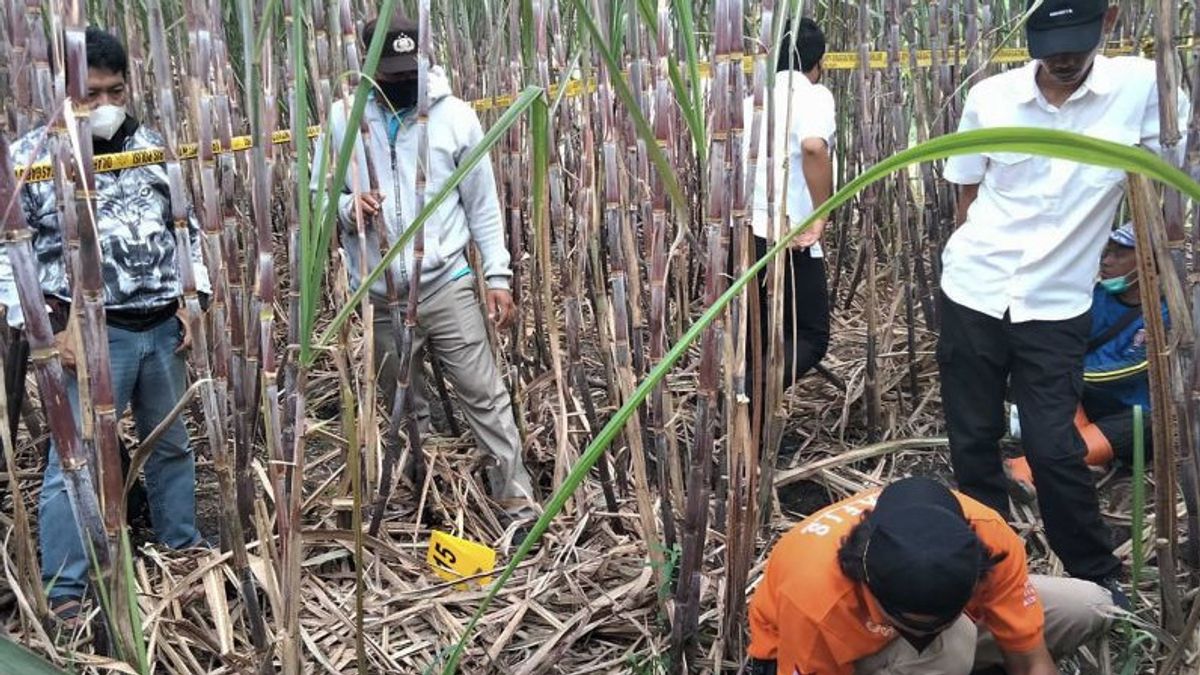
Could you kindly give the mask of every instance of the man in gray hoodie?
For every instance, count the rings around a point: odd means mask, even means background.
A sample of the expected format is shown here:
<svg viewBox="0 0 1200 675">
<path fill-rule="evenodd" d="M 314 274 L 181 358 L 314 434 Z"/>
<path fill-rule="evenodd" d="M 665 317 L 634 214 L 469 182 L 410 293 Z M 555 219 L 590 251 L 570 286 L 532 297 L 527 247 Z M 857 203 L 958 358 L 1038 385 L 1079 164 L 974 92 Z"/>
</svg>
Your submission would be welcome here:
<svg viewBox="0 0 1200 675">
<path fill-rule="evenodd" d="M 489 317 L 500 331 L 509 326 L 516 311 L 509 285 L 512 274 L 491 161 L 481 161 L 424 224 L 425 247 L 419 275 L 417 325 L 413 332 L 412 388 L 419 424 L 428 429 L 429 410 L 423 394 L 422 355 L 428 349 L 440 360 L 478 442 L 497 461 L 489 476 L 493 498 L 514 518 L 526 518 L 535 512 L 530 476 L 525 467 L 509 394 L 501 379 L 489 342 L 465 249 L 472 241 L 478 248 L 487 289 L 485 303 Z M 364 120 L 369 129 L 369 148 L 358 137 L 354 157 L 339 203 L 339 218 L 351 285 L 359 288 L 365 274 L 379 266 L 382 256 L 378 229 L 383 227 L 388 244 L 395 242 L 417 214 L 416 176 L 419 134 L 416 122 L 418 26 L 401 14 L 391 17 L 376 80 L 379 88 L 365 109 Z M 481 123 L 470 105 L 452 95 L 443 71 L 433 67 L 428 75 L 429 114 L 427 126 L 430 164 L 427 168 L 426 200 L 435 195 L 483 136 Z M 370 288 L 375 305 L 374 348 L 382 393 L 390 406 L 396 390 L 398 360 L 391 315 L 387 308 L 387 287 L 382 279 Z M 415 263 L 412 242 L 390 267 L 400 302 L 406 301 Z M 328 125 L 330 138 L 319 141 L 317 149 L 341 147 L 351 102 L 344 100 L 335 105 Z M 372 192 L 367 184 L 369 158 L 379 187 Z M 358 244 L 358 213 L 362 216 L 366 246 Z M 364 42 L 371 40 L 377 19 L 363 28 Z"/>
</svg>

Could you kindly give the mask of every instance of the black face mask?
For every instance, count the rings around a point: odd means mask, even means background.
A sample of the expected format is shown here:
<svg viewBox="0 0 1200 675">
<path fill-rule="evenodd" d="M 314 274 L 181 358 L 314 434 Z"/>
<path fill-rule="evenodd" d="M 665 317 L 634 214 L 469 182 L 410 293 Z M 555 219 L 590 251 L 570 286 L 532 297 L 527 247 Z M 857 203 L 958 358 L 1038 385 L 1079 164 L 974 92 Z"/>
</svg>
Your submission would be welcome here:
<svg viewBox="0 0 1200 675">
<path fill-rule="evenodd" d="M 379 81 L 378 84 L 389 105 L 398 110 L 412 108 L 417 105 L 418 93 L 418 82 L 415 78 L 391 82 Z"/>
<path fill-rule="evenodd" d="M 897 632 L 907 641 L 911 644 L 918 654 L 922 652 L 926 648 L 938 637 L 938 633 L 925 635 L 914 635 L 897 628 Z"/>
</svg>

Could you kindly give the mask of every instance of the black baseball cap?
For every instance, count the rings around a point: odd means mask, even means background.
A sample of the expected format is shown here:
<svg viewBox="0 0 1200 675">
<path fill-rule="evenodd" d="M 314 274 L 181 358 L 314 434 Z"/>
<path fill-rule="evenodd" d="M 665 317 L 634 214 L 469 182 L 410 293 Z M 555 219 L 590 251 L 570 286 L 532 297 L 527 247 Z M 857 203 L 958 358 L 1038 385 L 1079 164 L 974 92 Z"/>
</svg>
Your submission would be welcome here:
<svg viewBox="0 0 1200 675">
<path fill-rule="evenodd" d="M 418 69 L 419 28 L 417 23 L 401 13 L 396 12 L 389 21 L 384 44 L 377 70 L 377 74 L 394 75 L 416 73 Z M 363 29 L 361 37 L 364 45 L 369 45 L 380 18 L 378 17 L 367 22 Z"/>
<path fill-rule="evenodd" d="M 868 519 L 872 529 L 863 562 L 867 586 L 882 608 L 894 618 L 908 613 L 932 616 L 931 626 L 946 626 L 960 615 L 974 593 L 982 557 L 980 541 L 970 527 L 958 500 L 948 488 L 933 479 L 913 476 L 896 482 L 882 490 Z"/>
<path fill-rule="evenodd" d="M 1028 48 L 1031 58 L 1040 59 L 1057 54 L 1089 52 L 1099 44 L 1102 36 L 1104 17 L 1109 5 L 1109 0 L 1044 0 L 1040 7 L 1031 15 L 1026 24 Z M 1028 0 L 1027 9 L 1033 6 L 1036 0 Z"/>
</svg>

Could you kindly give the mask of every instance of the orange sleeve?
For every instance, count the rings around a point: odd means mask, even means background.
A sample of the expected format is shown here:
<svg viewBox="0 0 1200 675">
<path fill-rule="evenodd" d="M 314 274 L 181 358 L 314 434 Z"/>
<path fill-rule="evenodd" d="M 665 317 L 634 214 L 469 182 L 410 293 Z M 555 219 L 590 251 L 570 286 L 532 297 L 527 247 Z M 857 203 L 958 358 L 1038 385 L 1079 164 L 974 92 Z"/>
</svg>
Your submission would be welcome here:
<svg viewBox="0 0 1200 675">
<path fill-rule="evenodd" d="M 779 634 L 777 599 L 775 597 L 771 572 L 772 559 L 768 558 L 763 576 L 751 599 L 748 609 L 750 633 L 749 656 L 759 659 L 771 660 L 778 658 Z"/>
<path fill-rule="evenodd" d="M 1007 652 L 1020 653 L 1031 651 L 1044 641 L 1044 621 L 1043 606 L 1029 579 L 1024 544 L 1005 522 L 997 520 L 976 522 L 978 535 L 994 554 L 1007 553 L 1005 558 L 993 568 L 986 579 L 977 605 L 983 624 L 992 632 L 1000 649 Z"/>
</svg>

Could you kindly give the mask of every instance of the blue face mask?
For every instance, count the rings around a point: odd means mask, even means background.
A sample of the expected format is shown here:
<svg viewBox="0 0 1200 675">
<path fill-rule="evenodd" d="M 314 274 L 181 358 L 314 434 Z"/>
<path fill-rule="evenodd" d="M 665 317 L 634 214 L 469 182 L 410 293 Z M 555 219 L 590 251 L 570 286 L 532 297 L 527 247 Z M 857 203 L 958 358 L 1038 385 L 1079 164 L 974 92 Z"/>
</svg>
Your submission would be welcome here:
<svg viewBox="0 0 1200 675">
<path fill-rule="evenodd" d="M 1126 275 L 1110 278 L 1100 280 L 1099 283 L 1104 290 L 1110 294 L 1115 295 L 1119 295 L 1129 290 L 1132 284 L 1131 277 L 1136 274 L 1136 270 Z"/>
</svg>

